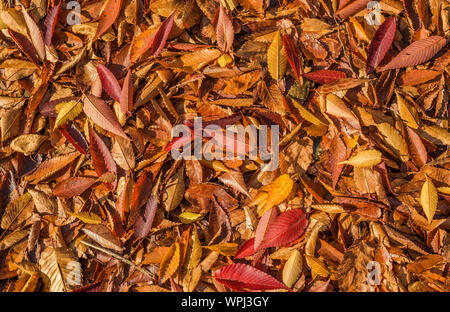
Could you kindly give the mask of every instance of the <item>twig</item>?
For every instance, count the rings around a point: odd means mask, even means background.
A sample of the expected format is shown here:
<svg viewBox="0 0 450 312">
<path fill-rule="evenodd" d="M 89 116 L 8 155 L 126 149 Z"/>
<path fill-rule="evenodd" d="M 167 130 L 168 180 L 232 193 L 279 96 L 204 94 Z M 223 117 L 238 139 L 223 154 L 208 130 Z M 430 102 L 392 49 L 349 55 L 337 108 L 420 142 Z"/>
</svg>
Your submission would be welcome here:
<svg viewBox="0 0 450 312">
<path fill-rule="evenodd" d="M 131 261 L 113 252 L 108 250 L 101 247 L 99 247 L 89 243 L 82 240 L 81 243 L 82 243 L 92 248 L 103 252 L 113 257 L 126 263 L 135 268 L 144 274 L 148 276 L 153 279 L 155 278 L 155 275 L 149 271 L 140 267 Z"/>
<path fill-rule="evenodd" d="M 349 59 L 346 51 L 345 46 L 341 38 L 340 27 L 340 25 L 336 18 L 335 12 L 333 12 L 333 17 L 337 27 L 338 34 L 338 39 L 340 43 L 343 50 L 344 54 L 347 59 Z"/>
</svg>

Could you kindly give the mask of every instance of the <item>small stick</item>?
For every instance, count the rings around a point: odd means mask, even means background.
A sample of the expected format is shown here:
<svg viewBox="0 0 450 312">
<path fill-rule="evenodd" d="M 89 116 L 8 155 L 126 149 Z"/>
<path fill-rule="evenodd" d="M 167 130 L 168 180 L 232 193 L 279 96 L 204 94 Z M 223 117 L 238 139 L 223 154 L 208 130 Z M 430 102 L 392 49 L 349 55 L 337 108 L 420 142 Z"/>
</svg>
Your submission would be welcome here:
<svg viewBox="0 0 450 312">
<path fill-rule="evenodd" d="M 89 243 L 82 240 L 81 243 L 82 243 L 92 248 L 103 252 L 111 256 L 115 257 L 115 258 L 124 262 L 135 268 L 144 274 L 148 276 L 153 279 L 155 278 L 155 275 L 149 271 L 140 267 L 131 261 L 115 253 L 101 247 L 99 247 Z"/>
</svg>

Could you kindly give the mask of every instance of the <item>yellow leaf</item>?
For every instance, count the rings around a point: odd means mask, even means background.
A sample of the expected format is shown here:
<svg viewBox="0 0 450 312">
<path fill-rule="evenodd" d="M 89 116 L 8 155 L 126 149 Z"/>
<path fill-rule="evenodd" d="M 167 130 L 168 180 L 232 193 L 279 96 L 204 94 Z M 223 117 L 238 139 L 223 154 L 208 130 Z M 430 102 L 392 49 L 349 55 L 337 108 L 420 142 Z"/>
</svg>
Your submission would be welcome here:
<svg viewBox="0 0 450 312">
<path fill-rule="evenodd" d="M 253 202 L 253 205 L 257 205 L 257 211 L 259 216 L 262 216 L 263 214 L 274 206 L 279 204 L 285 200 L 288 196 L 292 190 L 294 183 L 292 179 L 287 174 L 283 174 L 268 185 L 262 187 L 258 190 L 258 194 Z"/>
<path fill-rule="evenodd" d="M 232 11 L 236 8 L 238 4 L 237 0 L 221 0 L 222 3 L 224 7 L 225 7 L 231 11 Z"/>
<path fill-rule="evenodd" d="M 380 133 L 384 140 L 392 149 L 395 154 L 400 157 L 401 161 L 409 161 L 409 155 L 406 141 L 405 141 L 400 132 L 388 123 L 384 122 L 376 125 Z"/>
<path fill-rule="evenodd" d="M 290 288 L 291 288 L 298 279 L 301 273 L 302 269 L 302 260 L 300 252 L 296 249 L 291 254 L 284 266 L 282 274 L 282 280 L 285 285 Z"/>
<path fill-rule="evenodd" d="M 277 31 L 272 42 L 269 47 L 267 53 L 267 58 L 268 70 L 272 78 L 277 81 L 281 79 L 284 74 L 286 70 L 287 60 L 283 47 L 281 36 L 279 31 Z"/>
<path fill-rule="evenodd" d="M 197 213 L 189 212 L 184 212 L 179 215 L 179 217 L 180 221 L 185 224 L 187 224 L 192 223 L 201 219 L 202 215 Z"/>
<path fill-rule="evenodd" d="M 292 98 L 292 102 L 299 112 L 302 118 L 315 125 L 320 126 L 326 126 L 326 124 L 324 123 L 318 118 L 308 110 L 305 108 L 299 103 L 293 99 Z"/>
<path fill-rule="evenodd" d="M 421 194 L 421 204 L 428 220 L 431 223 L 432 220 L 436 211 L 437 204 L 438 200 L 438 196 L 437 191 L 434 185 L 431 180 L 427 177 L 426 181 L 425 182 L 422 187 Z"/>
<path fill-rule="evenodd" d="M 313 279 L 317 278 L 315 277 L 317 276 L 326 277 L 330 275 L 330 273 L 324 263 L 318 259 L 307 255 L 305 255 L 308 264 L 311 270 L 311 274 Z"/>
<path fill-rule="evenodd" d="M 423 125 L 423 129 L 426 134 L 437 140 L 438 140 L 437 144 L 448 145 L 450 145 L 450 134 L 447 130 L 447 129 L 434 125 L 429 126 L 427 125 Z M 435 143 L 434 141 L 431 142 Z"/>
<path fill-rule="evenodd" d="M 397 93 L 397 100 L 399 113 L 401 118 L 405 123 L 407 125 L 411 128 L 416 129 L 420 126 L 419 125 L 420 120 L 418 116 L 417 110 L 405 100 L 402 96 Z"/>
<path fill-rule="evenodd" d="M 20 136 L 16 138 L 11 142 L 10 146 L 14 151 L 22 153 L 27 156 L 36 151 L 39 147 L 47 138 L 48 137 L 36 134 L 26 134 Z"/>
<path fill-rule="evenodd" d="M 187 271 L 189 271 L 197 267 L 200 262 L 202 254 L 202 250 L 201 245 L 195 225 L 192 234 L 188 243 L 188 247 L 186 252 L 184 256 L 184 261 L 183 268 Z"/>
<path fill-rule="evenodd" d="M 160 265 L 159 276 L 161 280 L 164 280 L 173 275 L 177 270 L 179 266 L 180 262 L 180 247 L 178 242 L 177 242 L 173 244 L 172 245 L 163 258 Z"/>
<path fill-rule="evenodd" d="M 225 256 L 234 256 L 238 249 L 238 244 L 234 243 L 219 243 L 219 244 L 207 246 L 205 246 L 203 247 L 219 253 Z"/>
<path fill-rule="evenodd" d="M 382 153 L 380 151 L 374 150 L 367 150 L 365 151 L 359 152 L 358 154 L 351 158 L 338 164 L 347 164 L 360 168 L 368 168 L 376 165 L 381 162 Z"/>
<path fill-rule="evenodd" d="M 81 113 L 83 109 L 83 104 L 79 101 L 68 101 L 70 102 L 61 103 L 57 105 L 56 105 L 55 109 L 58 114 L 55 123 L 54 129 L 55 129 L 74 119 Z"/>
<path fill-rule="evenodd" d="M 220 56 L 217 61 L 220 67 L 224 67 L 229 64 L 233 62 L 233 60 L 229 54 L 224 54 Z"/>
<path fill-rule="evenodd" d="M 93 213 L 87 212 L 81 212 L 75 213 L 68 211 L 68 213 L 72 216 L 76 217 L 85 223 L 92 224 L 98 224 L 102 223 L 102 219 L 97 215 Z"/>
</svg>

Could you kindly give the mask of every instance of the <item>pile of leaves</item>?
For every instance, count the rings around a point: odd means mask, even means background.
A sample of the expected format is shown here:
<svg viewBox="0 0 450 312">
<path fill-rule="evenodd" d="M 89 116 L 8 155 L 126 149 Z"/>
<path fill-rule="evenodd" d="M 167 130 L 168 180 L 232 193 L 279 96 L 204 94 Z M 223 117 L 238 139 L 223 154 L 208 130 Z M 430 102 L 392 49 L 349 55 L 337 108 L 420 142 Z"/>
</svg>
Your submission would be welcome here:
<svg viewBox="0 0 450 312">
<path fill-rule="evenodd" d="M 241 290 L 315 291 L 449 291 L 450 167 L 448 120 L 449 2 L 438 0 L 381 0 L 378 6 L 368 6 L 369 0 L 79 0 L 79 8 L 58 0 L 0 1 L 0 218 L 0 291 L 218 291 Z M 170 152 L 184 144 L 171 136 L 174 125 L 189 124 L 197 116 L 210 125 L 280 126 L 279 165 L 275 171 L 264 171 L 265 162 L 259 159 L 211 160 L 174 160 Z"/>
</svg>

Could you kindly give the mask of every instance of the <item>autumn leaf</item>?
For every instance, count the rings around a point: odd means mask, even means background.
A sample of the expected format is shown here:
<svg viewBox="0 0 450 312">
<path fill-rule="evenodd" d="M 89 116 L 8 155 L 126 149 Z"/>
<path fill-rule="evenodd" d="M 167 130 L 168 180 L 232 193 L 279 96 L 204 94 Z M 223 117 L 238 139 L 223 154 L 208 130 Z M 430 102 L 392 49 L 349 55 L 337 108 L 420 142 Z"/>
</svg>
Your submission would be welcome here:
<svg viewBox="0 0 450 312">
<path fill-rule="evenodd" d="M 51 292 L 58 292 L 69 291 L 80 285 L 81 287 L 82 277 L 81 265 L 69 250 L 63 247 L 57 248 L 49 247 L 42 252 L 39 262 L 41 271 L 44 277 L 45 277 L 44 282 L 48 283 L 48 290 Z"/>
<path fill-rule="evenodd" d="M 287 60 L 286 56 L 284 52 L 283 44 L 280 33 L 277 31 L 275 34 L 274 38 L 267 51 L 267 58 L 268 70 L 272 78 L 278 81 L 282 78 L 286 70 L 286 66 Z"/>
<path fill-rule="evenodd" d="M 31 40 L 35 49 L 39 56 L 42 61 L 46 59 L 46 53 L 44 40 L 43 35 L 39 27 L 34 20 L 28 13 L 26 9 L 22 6 L 22 12 L 29 31 Z"/>
<path fill-rule="evenodd" d="M 216 31 L 217 43 L 220 50 L 226 53 L 232 48 L 233 44 L 234 37 L 234 33 L 232 21 L 225 10 L 224 6 L 221 5 L 219 9 L 219 13 L 216 27 Z"/>
<path fill-rule="evenodd" d="M 288 289 L 286 286 L 271 276 L 257 269 L 245 264 L 232 264 L 222 268 L 214 273 L 214 278 L 221 283 L 234 290 L 240 291 L 245 289 L 256 290 L 283 289 Z"/>
<path fill-rule="evenodd" d="M 106 0 L 101 10 L 98 27 L 93 40 L 94 41 L 101 37 L 114 23 L 118 16 L 121 10 L 122 4 L 122 0 Z"/>
<path fill-rule="evenodd" d="M 344 72 L 333 70 L 316 70 L 318 71 L 314 71 L 307 73 L 303 74 L 303 78 L 304 77 L 320 84 L 328 84 L 336 81 L 343 78 L 346 78 L 346 74 Z"/>
<path fill-rule="evenodd" d="M 253 205 L 257 205 L 258 215 L 262 216 L 264 213 L 274 206 L 279 204 L 285 200 L 289 195 L 293 187 L 294 182 L 286 173 L 277 178 L 270 184 L 260 188 L 258 194 L 253 201 Z"/>
<path fill-rule="evenodd" d="M 340 162 L 337 164 L 347 164 L 360 168 L 367 168 L 372 167 L 376 165 L 381 162 L 382 153 L 376 150 L 365 150 L 367 151 L 362 151 L 357 154 L 349 159 L 345 161 Z"/>
<path fill-rule="evenodd" d="M 160 266 L 159 275 L 160 279 L 165 279 L 173 275 L 177 270 L 180 264 L 180 248 L 179 243 L 174 243 L 167 252 L 161 262 Z"/>
<path fill-rule="evenodd" d="M 302 269 L 302 260 L 300 252 L 298 250 L 294 250 L 284 265 L 282 275 L 282 279 L 284 284 L 289 287 L 292 287 L 299 277 L 301 273 Z"/>
<path fill-rule="evenodd" d="M 433 57 L 447 44 L 447 40 L 445 38 L 438 36 L 433 36 L 420 40 L 414 42 L 403 50 L 394 58 L 387 64 L 380 69 L 382 71 L 391 69 L 395 69 L 405 67 L 413 66 L 424 63 Z"/>
<path fill-rule="evenodd" d="M 277 246 L 283 246 L 293 241 L 301 236 L 306 228 L 308 221 L 304 213 L 301 209 L 291 209 L 279 215 L 271 224 L 264 236 L 263 241 L 261 244 L 261 248 L 267 248 Z"/>
<path fill-rule="evenodd" d="M 109 107 L 103 100 L 92 95 L 88 95 L 83 97 L 83 110 L 88 117 L 96 124 L 100 127 L 114 134 L 129 140 L 128 136 L 124 132 L 112 110 Z"/>
<path fill-rule="evenodd" d="M 422 187 L 421 192 L 420 200 L 422 207 L 429 222 L 431 222 L 432 221 L 435 214 L 438 200 L 438 196 L 437 191 L 434 185 L 431 180 L 427 177 L 425 182 Z"/>
<path fill-rule="evenodd" d="M 119 84 L 117 80 L 110 70 L 103 65 L 98 63 L 97 67 L 97 71 L 104 90 L 106 91 L 108 95 L 116 101 L 120 101 L 121 93 L 122 91 Z"/>
<path fill-rule="evenodd" d="M 393 41 L 395 35 L 396 29 L 396 21 L 394 17 L 388 17 L 385 21 L 377 30 L 370 44 L 369 49 L 366 66 L 366 73 L 370 75 L 381 62 L 389 49 Z"/>
<path fill-rule="evenodd" d="M 58 19 L 60 7 L 62 1 L 59 1 L 57 5 L 53 6 L 48 13 L 44 21 L 43 27 L 44 39 L 45 45 L 50 46 L 52 42 L 52 39 L 56 25 Z"/>
<path fill-rule="evenodd" d="M 70 101 L 63 103 L 57 104 L 55 108 L 58 115 L 56 119 L 54 129 L 55 129 L 61 126 L 74 119 L 82 112 L 83 108 L 83 104 L 79 101 Z"/>
</svg>

